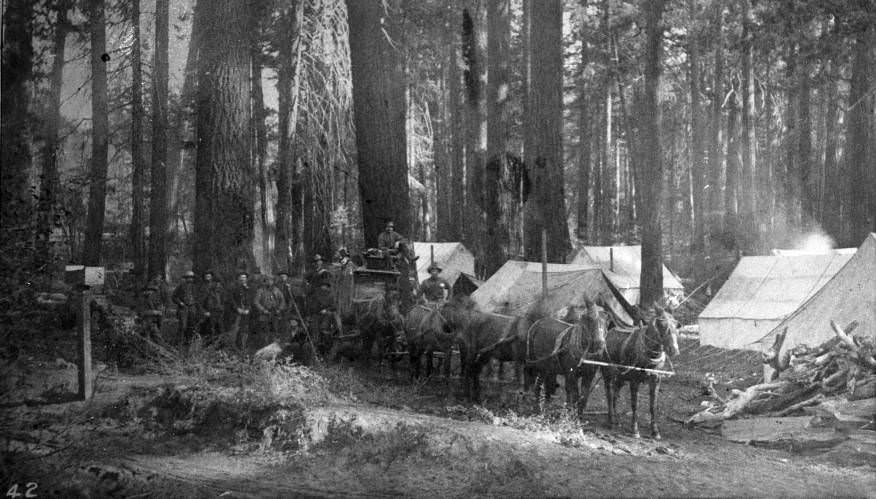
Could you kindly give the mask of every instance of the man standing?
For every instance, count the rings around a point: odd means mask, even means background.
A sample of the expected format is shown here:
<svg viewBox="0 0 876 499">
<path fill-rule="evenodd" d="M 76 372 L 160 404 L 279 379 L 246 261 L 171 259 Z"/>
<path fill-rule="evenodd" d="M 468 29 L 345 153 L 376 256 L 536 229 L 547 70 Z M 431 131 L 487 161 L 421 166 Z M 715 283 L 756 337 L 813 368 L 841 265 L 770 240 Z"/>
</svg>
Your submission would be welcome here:
<svg viewBox="0 0 876 499">
<path fill-rule="evenodd" d="M 144 329 L 144 333 L 147 338 L 152 340 L 159 339 L 162 327 L 163 311 L 163 306 L 156 285 L 150 282 L 143 290 L 138 305 L 138 310 L 141 323 Z"/>
<path fill-rule="evenodd" d="M 224 302 L 220 283 L 215 280 L 215 275 L 211 270 L 204 273 L 199 302 L 203 312 L 204 320 L 202 327 L 203 335 L 207 338 L 216 339 L 222 334 L 222 318 Z"/>
<path fill-rule="evenodd" d="M 234 322 L 231 328 L 236 331 L 235 341 L 236 345 L 242 352 L 246 352 L 248 338 L 250 331 L 250 314 L 253 298 L 253 294 L 248 281 L 248 273 L 244 272 L 240 272 L 237 276 L 237 281 L 230 293 L 230 299 L 234 314 Z"/>
<path fill-rule="evenodd" d="M 322 281 L 327 281 L 329 278 L 329 273 L 325 266 L 321 255 L 317 254 L 312 259 L 313 266 L 312 270 L 305 275 L 305 280 L 310 290 L 314 290 L 317 289 Z"/>
<path fill-rule="evenodd" d="M 264 337 L 264 341 L 278 337 L 280 332 L 279 330 L 280 318 L 286 307 L 282 291 L 275 285 L 272 276 L 266 275 L 262 284 L 257 292 L 254 304 L 259 313 L 259 331 Z"/>
<path fill-rule="evenodd" d="M 440 277 L 442 270 L 437 264 L 433 263 L 428 269 L 430 277 L 421 283 L 419 290 L 421 296 L 428 306 L 439 306 L 446 302 L 450 294 L 450 286 L 447 281 Z"/>
<path fill-rule="evenodd" d="M 177 311 L 179 323 L 179 332 L 180 346 L 187 346 L 190 342 L 192 338 L 192 333 L 197 323 L 197 312 L 198 302 L 196 297 L 195 280 L 195 274 L 191 271 L 186 271 L 183 276 L 183 282 L 173 291 L 172 300 L 177 307 Z"/>
<path fill-rule="evenodd" d="M 340 334 L 342 327 L 339 315 L 337 314 L 330 282 L 325 280 L 320 283 L 318 288 L 311 293 L 308 299 L 308 310 L 309 330 L 316 333 L 318 346 L 320 353 L 325 354 L 331 347 L 333 334 Z"/>
</svg>

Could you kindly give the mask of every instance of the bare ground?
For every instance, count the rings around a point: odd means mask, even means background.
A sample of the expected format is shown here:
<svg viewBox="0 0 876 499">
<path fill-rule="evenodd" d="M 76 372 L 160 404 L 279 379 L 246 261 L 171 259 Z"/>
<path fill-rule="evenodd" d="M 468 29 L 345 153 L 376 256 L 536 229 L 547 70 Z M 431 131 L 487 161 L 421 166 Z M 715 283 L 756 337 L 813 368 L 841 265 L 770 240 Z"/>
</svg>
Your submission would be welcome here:
<svg viewBox="0 0 876 499">
<path fill-rule="evenodd" d="M 544 415 L 536 415 L 533 396 L 520 394 L 511 381 L 487 382 L 482 406 L 472 406 L 458 400 L 457 380 L 410 383 L 400 371 L 398 378 L 342 365 L 312 370 L 293 368 L 270 373 L 271 381 L 263 387 L 273 395 L 263 397 L 244 387 L 266 372 L 253 367 L 212 371 L 205 386 L 203 370 L 195 376 L 120 375 L 102 371 L 95 399 L 89 403 L 64 402 L 75 381 L 75 370 L 58 361 L 21 359 L 6 381 L 9 395 L 2 405 L 3 455 L 3 485 L 36 483 L 42 495 L 85 497 L 217 497 L 360 496 L 396 495 L 433 497 L 514 496 L 876 496 L 876 464 L 869 453 L 852 457 L 802 453 L 797 449 L 765 449 L 727 442 L 713 431 L 685 428 L 677 422 L 695 410 L 702 399 L 704 373 L 712 373 L 723 391 L 757 377 L 759 367 L 750 355 L 708 352 L 688 340 L 675 364 L 679 374 L 663 384 L 660 423 L 664 440 L 634 439 L 625 431 L 611 431 L 604 424 L 604 397 L 600 387 L 593 393 L 586 423 L 573 422 L 564 412 L 560 394 Z M 647 410 L 640 413 L 640 422 L 647 429 Z M 648 407 L 643 395 L 639 408 Z M 628 408 L 626 391 L 621 403 Z"/>
</svg>

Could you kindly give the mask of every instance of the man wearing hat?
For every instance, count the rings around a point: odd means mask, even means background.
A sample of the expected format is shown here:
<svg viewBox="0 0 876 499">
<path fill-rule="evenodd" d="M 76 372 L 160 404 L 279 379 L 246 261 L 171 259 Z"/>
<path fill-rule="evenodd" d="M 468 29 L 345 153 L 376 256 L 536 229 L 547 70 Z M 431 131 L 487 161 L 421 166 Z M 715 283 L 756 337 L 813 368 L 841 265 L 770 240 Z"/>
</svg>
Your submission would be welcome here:
<svg viewBox="0 0 876 499">
<path fill-rule="evenodd" d="M 183 275 L 183 280 L 174 291 L 171 298 L 173 302 L 177 307 L 177 311 L 179 322 L 179 337 L 181 346 L 187 345 L 190 342 L 193 330 L 197 324 L 198 303 L 195 286 L 195 274 L 191 271 L 186 271 Z"/>
<path fill-rule="evenodd" d="M 278 287 L 270 275 L 266 275 L 263 280 L 262 284 L 256 294 L 254 305 L 259 313 L 258 317 L 260 333 L 267 340 L 279 337 L 281 317 L 287 306 L 284 299 L 282 290 Z"/>
<path fill-rule="evenodd" d="M 305 281 L 311 290 L 318 288 L 320 283 L 324 280 L 328 280 L 329 274 L 325 266 L 321 255 L 317 254 L 312 259 L 313 266 L 312 270 L 305 274 Z"/>
<path fill-rule="evenodd" d="M 378 248 L 382 251 L 392 253 L 396 251 L 398 242 L 405 238 L 402 235 L 394 231 L 394 223 L 392 220 L 388 220 L 385 225 L 384 231 L 379 234 L 378 239 Z"/>
<path fill-rule="evenodd" d="M 253 293 L 249 285 L 248 276 L 248 272 L 240 271 L 237 276 L 237 281 L 232 288 L 229 296 L 233 312 L 234 322 L 231 329 L 236 330 L 235 344 L 238 348 L 245 352 L 247 347 L 247 342 L 250 330 L 250 311 L 252 307 L 253 297 Z"/>
<path fill-rule="evenodd" d="M 220 283 L 215 280 L 215 274 L 211 271 L 206 271 L 203 276 L 203 282 L 200 289 L 199 302 L 203 313 L 204 319 L 201 327 L 203 336 L 213 338 L 218 338 L 222 331 L 221 323 L 222 319 L 224 301 Z"/>
<path fill-rule="evenodd" d="M 334 333 L 340 334 L 342 327 L 340 317 L 337 313 L 334 299 L 334 295 L 331 288 L 331 283 L 327 280 L 322 280 L 319 284 L 318 288 L 313 291 L 308 299 L 308 304 L 309 330 L 318 333 L 318 342 L 323 353 L 327 352 L 331 345 L 332 340 L 331 335 Z"/>
<path fill-rule="evenodd" d="M 420 295 L 426 303 L 428 305 L 438 306 L 446 302 L 450 294 L 450 284 L 439 275 L 442 271 L 441 267 L 433 262 L 428 269 L 430 277 L 421 283 L 419 290 Z"/>
</svg>

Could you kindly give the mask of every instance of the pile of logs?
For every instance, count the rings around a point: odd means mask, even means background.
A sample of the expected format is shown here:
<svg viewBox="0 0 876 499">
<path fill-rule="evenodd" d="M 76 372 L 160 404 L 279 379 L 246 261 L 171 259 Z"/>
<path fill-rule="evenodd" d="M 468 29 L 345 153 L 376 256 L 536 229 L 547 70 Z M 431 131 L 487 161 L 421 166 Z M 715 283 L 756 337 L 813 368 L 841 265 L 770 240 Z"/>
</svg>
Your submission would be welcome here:
<svg viewBox="0 0 876 499">
<path fill-rule="evenodd" d="M 742 415 L 759 415 L 779 417 L 809 412 L 817 406 L 867 399 L 876 402 L 876 343 L 871 336 L 851 336 L 858 324 L 854 321 L 843 330 L 831 320 L 835 336 L 814 348 L 804 345 L 799 345 L 779 355 L 787 330 L 778 335 L 772 348 L 763 354 L 763 361 L 776 371 L 771 381 L 752 386 L 744 390 L 733 390 L 730 399 L 724 399 L 711 387 L 710 391 L 714 400 L 705 402 L 706 408 L 688 419 L 687 423 L 698 424 L 716 423 Z"/>
</svg>

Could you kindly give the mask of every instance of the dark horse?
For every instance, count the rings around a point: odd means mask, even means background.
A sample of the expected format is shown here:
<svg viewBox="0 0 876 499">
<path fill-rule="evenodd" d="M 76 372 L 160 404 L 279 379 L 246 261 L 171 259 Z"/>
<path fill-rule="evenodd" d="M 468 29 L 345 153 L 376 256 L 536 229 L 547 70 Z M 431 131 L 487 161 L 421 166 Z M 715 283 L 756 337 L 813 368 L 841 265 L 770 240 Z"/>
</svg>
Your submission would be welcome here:
<svg viewBox="0 0 876 499">
<path fill-rule="evenodd" d="M 638 385 L 646 381 L 649 385 L 650 414 L 651 420 L 650 425 L 652 438 L 661 439 L 656 420 L 656 401 L 661 375 L 641 369 L 665 370 L 667 356 L 674 356 L 678 354 L 676 320 L 661 308 L 655 307 L 647 325 L 628 331 L 613 329 L 608 334 L 604 359 L 606 362 L 627 366 L 627 368 L 611 367 L 601 368 L 606 382 L 606 392 L 609 424 L 615 426 L 619 424 L 616 408 L 619 393 L 624 384 L 629 383 L 632 415 L 632 432 L 636 438 L 640 437 L 637 418 Z M 582 375 L 585 393 L 589 393 L 590 384 L 596 371 L 596 368 L 586 368 L 588 374 Z"/>
<path fill-rule="evenodd" d="M 344 318 L 344 322 L 350 325 L 347 329 L 351 332 L 346 339 L 342 337 L 336 344 L 337 353 L 351 359 L 357 358 L 366 361 L 373 361 L 375 344 L 377 348 L 377 360 L 381 360 L 386 352 L 395 342 L 397 333 L 401 332 L 403 328 L 403 318 L 399 311 L 399 294 L 397 290 L 391 289 L 385 293 L 365 299 L 353 299 L 350 313 Z"/>
<path fill-rule="evenodd" d="M 462 306 L 460 298 L 456 298 L 438 307 L 434 308 L 423 305 L 415 305 L 404 318 L 404 327 L 409 357 L 412 378 L 420 377 L 420 365 L 422 356 L 426 355 L 426 377 L 431 376 L 433 353 L 440 352 L 444 353 L 443 372 L 445 379 L 449 379 L 452 348 L 456 341 L 456 331 L 461 325 L 461 319 L 459 311 Z"/>
<path fill-rule="evenodd" d="M 578 417 L 582 416 L 584 405 L 579 397 L 578 380 L 581 360 L 600 358 L 604 355 L 606 344 L 606 319 L 601 307 L 589 302 L 574 324 L 547 317 L 533 321 L 527 333 L 526 342 L 526 362 L 528 372 L 537 374 L 538 383 L 535 388 L 538 394 L 540 385 L 544 385 L 545 400 L 549 399 L 555 387 L 556 375 L 563 375 L 565 379 L 566 401 L 568 407 L 575 407 Z"/>
<path fill-rule="evenodd" d="M 457 311 L 461 325 L 457 339 L 460 351 L 460 358 L 462 367 L 463 389 L 466 398 L 474 402 L 478 402 L 480 393 L 480 374 L 484 366 L 493 358 L 502 361 L 511 361 L 522 363 L 525 359 L 526 334 L 531 324 L 527 318 L 491 313 L 482 312 L 476 309 L 474 302 L 468 299 L 469 303 L 463 304 L 462 309 Z"/>
</svg>

